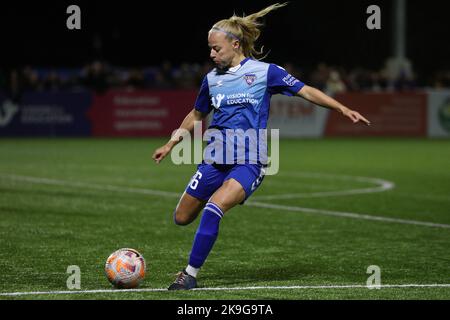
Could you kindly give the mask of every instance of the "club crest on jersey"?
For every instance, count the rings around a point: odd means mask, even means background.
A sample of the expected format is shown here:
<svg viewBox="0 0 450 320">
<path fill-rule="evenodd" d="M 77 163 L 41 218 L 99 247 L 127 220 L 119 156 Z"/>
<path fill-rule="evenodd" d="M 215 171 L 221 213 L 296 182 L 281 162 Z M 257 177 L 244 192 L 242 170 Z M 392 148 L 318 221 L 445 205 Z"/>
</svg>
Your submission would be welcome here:
<svg viewBox="0 0 450 320">
<path fill-rule="evenodd" d="M 248 74 L 244 76 L 244 78 L 247 84 L 250 86 L 254 83 L 257 78 L 258 77 L 254 74 Z"/>
</svg>

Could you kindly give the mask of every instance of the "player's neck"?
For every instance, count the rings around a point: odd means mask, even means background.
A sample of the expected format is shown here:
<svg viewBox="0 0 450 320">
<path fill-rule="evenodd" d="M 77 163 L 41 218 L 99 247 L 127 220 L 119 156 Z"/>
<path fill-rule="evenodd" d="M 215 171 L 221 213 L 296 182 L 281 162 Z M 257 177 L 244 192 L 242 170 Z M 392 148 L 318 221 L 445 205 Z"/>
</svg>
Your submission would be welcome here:
<svg viewBox="0 0 450 320">
<path fill-rule="evenodd" d="M 232 61 L 231 65 L 230 66 L 231 68 L 235 67 L 241 63 L 242 61 L 246 59 L 246 57 L 245 56 L 241 54 L 241 55 L 236 56 Z"/>
</svg>

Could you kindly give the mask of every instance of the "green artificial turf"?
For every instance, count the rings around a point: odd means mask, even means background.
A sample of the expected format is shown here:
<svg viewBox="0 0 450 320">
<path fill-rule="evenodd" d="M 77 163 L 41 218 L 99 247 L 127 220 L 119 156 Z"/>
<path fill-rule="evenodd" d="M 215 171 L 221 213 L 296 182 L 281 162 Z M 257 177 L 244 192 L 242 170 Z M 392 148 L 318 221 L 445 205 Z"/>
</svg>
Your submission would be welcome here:
<svg viewBox="0 0 450 320">
<path fill-rule="evenodd" d="M 370 290 L 365 287 L 368 277 L 367 268 L 373 264 L 381 268 L 381 285 L 450 284 L 450 140 L 380 139 L 327 139 L 323 140 L 282 140 L 280 153 L 281 167 L 279 175 L 266 177 L 261 187 L 245 206 L 239 206 L 228 212 L 220 227 L 220 235 L 198 278 L 199 288 L 241 288 L 237 290 L 192 291 L 186 292 L 151 291 L 62 294 L 0 295 L 0 299 L 308 299 L 450 299 L 450 287 L 398 287 Z M 129 247 L 139 250 L 145 257 L 148 270 L 140 289 L 165 289 L 174 279 L 176 272 L 185 267 L 199 220 L 186 228 L 173 224 L 173 211 L 190 178 L 195 172 L 195 165 L 174 166 L 168 158 L 158 167 L 151 161 L 151 154 L 164 140 L 153 139 L 0 139 L 0 293 L 67 291 L 68 265 L 78 265 L 81 270 L 81 290 L 107 290 L 112 289 L 104 274 L 104 263 L 109 254 L 120 248 Z M 345 194 L 346 191 L 380 187 L 371 178 L 394 184 L 394 188 L 381 192 Z M 292 286 L 328 286 L 324 288 L 296 288 Z M 345 288 L 328 288 L 343 285 L 364 286 Z M 255 286 L 280 288 L 250 289 Z M 335 196 L 326 192 L 345 192 Z M 402 219 L 402 223 L 383 218 Z M 276 205 L 268 209 L 264 204 Z"/>
</svg>

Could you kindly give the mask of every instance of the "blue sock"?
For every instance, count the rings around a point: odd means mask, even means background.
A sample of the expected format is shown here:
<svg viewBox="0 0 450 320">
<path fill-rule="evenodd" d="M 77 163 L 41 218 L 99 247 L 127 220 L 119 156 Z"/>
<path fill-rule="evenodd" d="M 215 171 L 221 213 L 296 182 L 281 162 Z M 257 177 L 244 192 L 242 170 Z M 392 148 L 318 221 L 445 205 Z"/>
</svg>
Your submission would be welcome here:
<svg viewBox="0 0 450 320">
<path fill-rule="evenodd" d="M 220 222 L 224 215 L 221 209 L 216 205 L 212 203 L 208 203 L 205 207 L 201 221 L 196 233 L 189 261 L 189 265 L 195 268 L 201 268 L 210 252 L 217 238 L 219 230 L 219 226 Z"/>
</svg>

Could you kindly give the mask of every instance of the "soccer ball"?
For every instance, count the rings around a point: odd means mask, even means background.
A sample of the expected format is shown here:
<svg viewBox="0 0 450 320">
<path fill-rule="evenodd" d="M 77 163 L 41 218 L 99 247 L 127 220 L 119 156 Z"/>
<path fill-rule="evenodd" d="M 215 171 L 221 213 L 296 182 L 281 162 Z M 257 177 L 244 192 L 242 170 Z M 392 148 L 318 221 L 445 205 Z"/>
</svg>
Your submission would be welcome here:
<svg viewBox="0 0 450 320">
<path fill-rule="evenodd" d="M 144 278 L 146 271 L 146 264 L 143 256 L 136 250 L 127 248 L 123 248 L 112 253 L 108 258 L 105 265 L 105 272 L 108 279 L 114 287 L 121 289 L 129 289 L 138 287 Z"/>
</svg>

